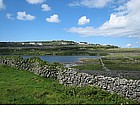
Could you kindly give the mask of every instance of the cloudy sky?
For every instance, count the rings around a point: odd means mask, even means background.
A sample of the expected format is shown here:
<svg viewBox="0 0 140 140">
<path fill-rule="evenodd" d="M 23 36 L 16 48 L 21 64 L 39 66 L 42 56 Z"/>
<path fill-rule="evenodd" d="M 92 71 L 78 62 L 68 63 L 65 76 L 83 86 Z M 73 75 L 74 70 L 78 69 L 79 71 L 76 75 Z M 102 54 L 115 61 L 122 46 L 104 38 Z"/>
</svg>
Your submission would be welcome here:
<svg viewBox="0 0 140 140">
<path fill-rule="evenodd" d="M 140 0 L 0 0 L 0 41 L 27 41 L 32 40 L 36 41 L 41 40 L 63 40 L 86 41 L 90 43 L 109 44 L 117 45 L 121 47 L 140 47 Z"/>
</svg>

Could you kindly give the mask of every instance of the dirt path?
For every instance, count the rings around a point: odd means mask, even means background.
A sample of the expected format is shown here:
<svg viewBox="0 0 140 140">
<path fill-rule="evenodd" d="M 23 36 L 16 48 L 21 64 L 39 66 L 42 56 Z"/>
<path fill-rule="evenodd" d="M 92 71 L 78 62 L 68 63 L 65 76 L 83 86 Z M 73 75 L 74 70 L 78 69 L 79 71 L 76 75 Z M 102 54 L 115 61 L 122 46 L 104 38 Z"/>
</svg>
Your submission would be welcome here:
<svg viewBox="0 0 140 140">
<path fill-rule="evenodd" d="M 111 70 L 106 67 L 105 66 L 103 62 L 102 58 L 99 58 L 100 62 L 102 66 L 105 71 L 109 71 Z"/>
</svg>

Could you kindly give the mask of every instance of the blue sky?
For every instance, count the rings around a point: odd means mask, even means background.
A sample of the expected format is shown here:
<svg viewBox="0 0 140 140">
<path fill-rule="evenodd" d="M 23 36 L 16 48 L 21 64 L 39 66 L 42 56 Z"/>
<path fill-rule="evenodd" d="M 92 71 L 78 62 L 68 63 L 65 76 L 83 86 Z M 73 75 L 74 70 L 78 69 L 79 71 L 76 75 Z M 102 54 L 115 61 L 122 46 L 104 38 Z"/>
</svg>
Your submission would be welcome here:
<svg viewBox="0 0 140 140">
<path fill-rule="evenodd" d="M 71 40 L 79 42 L 82 41 L 86 41 L 90 43 L 109 44 L 117 45 L 121 47 L 140 47 L 140 0 L 0 0 L 0 41 L 30 41 L 61 40 Z"/>
</svg>

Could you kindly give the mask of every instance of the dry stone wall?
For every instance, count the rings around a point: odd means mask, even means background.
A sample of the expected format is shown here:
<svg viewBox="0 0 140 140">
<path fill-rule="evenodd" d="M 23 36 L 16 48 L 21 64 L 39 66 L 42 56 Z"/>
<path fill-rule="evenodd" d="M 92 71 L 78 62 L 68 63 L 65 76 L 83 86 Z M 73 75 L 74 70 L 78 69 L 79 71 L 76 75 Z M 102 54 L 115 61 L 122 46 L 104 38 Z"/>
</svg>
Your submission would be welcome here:
<svg viewBox="0 0 140 140">
<path fill-rule="evenodd" d="M 0 57 L 0 64 L 1 64 L 13 67 L 18 69 L 25 70 L 29 71 L 41 76 L 46 78 L 50 78 L 57 79 L 57 73 L 58 69 L 57 65 L 50 65 L 50 64 L 46 62 L 46 63 L 41 60 L 38 58 L 24 59 L 20 57 Z"/>
<path fill-rule="evenodd" d="M 92 75 L 85 73 L 78 73 L 76 70 L 72 69 L 65 69 L 64 71 L 60 71 L 58 75 L 59 82 L 62 84 L 66 85 L 83 86 L 89 85 L 92 86 L 98 86 L 103 89 L 112 93 L 115 93 L 120 94 L 126 97 L 140 101 L 140 80 L 132 80 L 122 79 L 118 77 L 114 78 L 110 77 Z"/>
<path fill-rule="evenodd" d="M 111 77 L 107 77 L 100 75 L 97 76 L 92 74 L 92 75 L 85 73 L 80 73 L 75 70 L 76 69 L 68 68 L 64 68 L 57 65 L 53 65 L 44 62 L 38 58 L 30 59 L 16 58 L 0 57 L 0 64 L 6 65 L 17 68 L 18 69 L 27 70 L 36 74 L 39 75 L 43 76 L 43 77 L 56 79 L 62 84 L 66 85 L 67 86 L 98 86 L 103 89 L 112 93 L 115 93 L 120 94 L 126 97 L 136 100 L 140 102 L 140 80 L 132 80 L 122 79 L 118 77 L 113 78 Z"/>
</svg>

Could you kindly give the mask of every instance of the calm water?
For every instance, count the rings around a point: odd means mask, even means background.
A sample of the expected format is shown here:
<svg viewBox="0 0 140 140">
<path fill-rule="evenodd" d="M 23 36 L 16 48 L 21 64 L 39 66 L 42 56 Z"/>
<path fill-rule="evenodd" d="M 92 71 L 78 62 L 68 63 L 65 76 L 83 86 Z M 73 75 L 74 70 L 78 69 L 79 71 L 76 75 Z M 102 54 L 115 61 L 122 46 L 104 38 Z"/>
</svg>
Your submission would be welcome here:
<svg viewBox="0 0 140 140">
<path fill-rule="evenodd" d="M 97 58 L 100 56 L 54 56 L 46 55 L 44 56 L 36 56 L 38 57 L 45 61 L 52 62 L 67 63 L 72 63 L 80 61 L 80 59 L 85 58 Z M 28 58 L 33 57 L 35 56 L 23 56 L 23 58 Z"/>
</svg>

